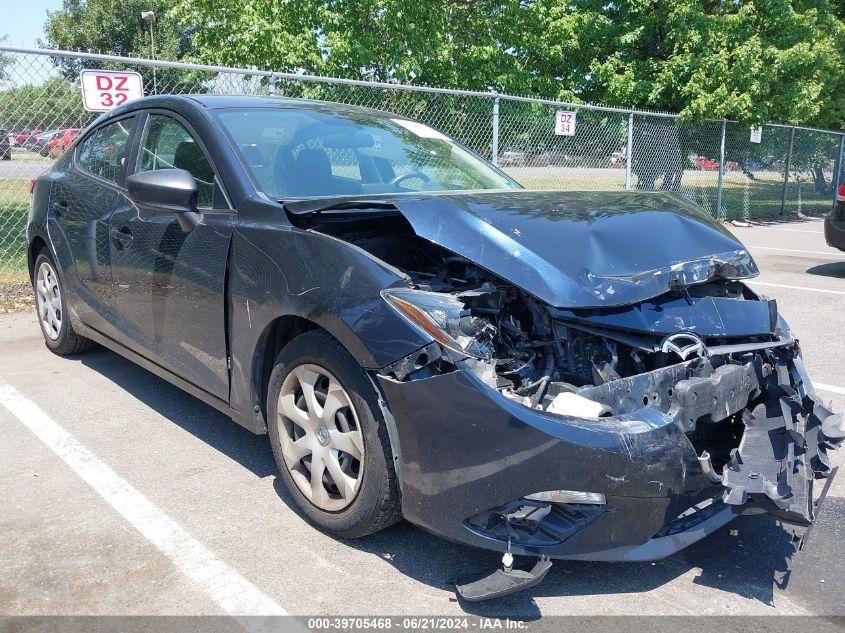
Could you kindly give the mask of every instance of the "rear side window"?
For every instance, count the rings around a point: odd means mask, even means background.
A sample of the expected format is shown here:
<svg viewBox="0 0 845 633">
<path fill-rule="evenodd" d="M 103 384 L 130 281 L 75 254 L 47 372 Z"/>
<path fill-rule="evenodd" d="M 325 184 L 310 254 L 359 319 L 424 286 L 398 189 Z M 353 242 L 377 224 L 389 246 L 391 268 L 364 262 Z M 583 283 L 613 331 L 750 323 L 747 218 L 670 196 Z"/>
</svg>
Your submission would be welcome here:
<svg viewBox="0 0 845 633">
<path fill-rule="evenodd" d="M 177 168 L 187 170 L 197 182 L 198 191 L 197 206 L 211 209 L 213 205 L 214 191 L 214 172 L 202 149 L 187 129 L 179 122 L 165 115 L 152 114 L 148 121 L 141 146 L 141 154 L 138 166 L 138 172 Z"/>
<path fill-rule="evenodd" d="M 126 152 L 126 147 L 135 117 L 129 117 L 104 126 L 99 128 L 81 143 L 77 159 L 78 165 L 86 171 L 114 183 L 118 183 L 123 166 Z"/>
</svg>

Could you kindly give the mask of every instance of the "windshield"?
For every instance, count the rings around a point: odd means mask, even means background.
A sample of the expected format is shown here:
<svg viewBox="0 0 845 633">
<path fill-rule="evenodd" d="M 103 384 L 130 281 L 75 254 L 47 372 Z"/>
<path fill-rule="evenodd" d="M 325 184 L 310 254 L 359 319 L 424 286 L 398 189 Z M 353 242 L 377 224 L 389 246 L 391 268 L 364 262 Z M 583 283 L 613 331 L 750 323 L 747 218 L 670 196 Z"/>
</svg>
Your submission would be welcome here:
<svg viewBox="0 0 845 633">
<path fill-rule="evenodd" d="M 421 123 L 385 114 L 343 111 L 324 106 L 318 109 L 280 108 L 227 109 L 217 111 L 217 117 L 237 147 L 242 161 L 261 190 L 274 199 L 290 199 L 329 196 L 410 192 L 520 188 L 518 184 L 501 174 L 487 163 L 439 132 Z"/>
</svg>

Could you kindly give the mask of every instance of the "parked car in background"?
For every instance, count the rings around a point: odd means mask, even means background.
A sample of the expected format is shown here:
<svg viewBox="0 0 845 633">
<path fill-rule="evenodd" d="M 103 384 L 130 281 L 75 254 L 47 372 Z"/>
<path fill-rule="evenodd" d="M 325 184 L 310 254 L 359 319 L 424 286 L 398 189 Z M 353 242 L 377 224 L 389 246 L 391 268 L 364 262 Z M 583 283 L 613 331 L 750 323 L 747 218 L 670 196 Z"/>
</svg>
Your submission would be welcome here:
<svg viewBox="0 0 845 633">
<path fill-rule="evenodd" d="M 24 146 L 29 140 L 42 133 L 42 130 L 36 129 L 29 132 L 25 132 L 17 133 L 15 137 L 16 145 L 19 146 Z"/>
<path fill-rule="evenodd" d="M 710 171 L 718 171 L 719 167 L 718 161 L 712 159 L 704 156 L 698 156 L 694 158 L 693 164 L 696 170 Z"/>
<path fill-rule="evenodd" d="M 718 171 L 720 165 L 719 161 L 703 156 L 693 156 L 691 161 L 695 169 L 706 171 Z M 728 171 L 739 171 L 740 167 L 738 163 L 734 161 L 727 161 L 726 166 Z"/>
<path fill-rule="evenodd" d="M 544 167 L 549 166 L 551 161 L 551 157 L 549 152 L 542 152 L 540 153 L 532 153 L 528 155 L 526 163 L 527 166 L 538 167 Z"/>
<path fill-rule="evenodd" d="M 498 162 L 499 166 L 524 166 L 528 160 L 528 156 L 527 152 L 520 150 L 506 150 L 499 155 Z"/>
<path fill-rule="evenodd" d="M 35 152 L 40 153 L 43 148 L 55 134 L 60 131 L 56 129 L 53 129 L 42 132 L 37 135 L 31 135 L 24 145 L 25 148 Z"/>
<path fill-rule="evenodd" d="M 8 133 L 4 128 L 0 128 L 0 160 L 11 160 L 11 146 Z"/>
<path fill-rule="evenodd" d="M 609 158 L 609 166 L 612 168 L 624 168 L 626 163 L 626 151 L 624 148 L 619 150 L 612 153 Z"/>
<path fill-rule="evenodd" d="M 44 149 L 53 137 L 61 131 L 59 130 L 49 130 L 43 132 L 29 141 L 26 146 L 26 148 L 43 156 L 47 155 Z"/>
<path fill-rule="evenodd" d="M 61 131 L 52 136 L 52 137 L 41 151 L 41 154 L 52 158 L 56 158 L 62 154 L 73 142 L 81 130 L 78 128 L 70 128 Z"/>
<path fill-rule="evenodd" d="M 836 202 L 831 212 L 825 217 L 824 228 L 825 238 L 828 245 L 843 251 L 845 251 L 845 184 L 840 185 L 837 193 Z"/>
</svg>

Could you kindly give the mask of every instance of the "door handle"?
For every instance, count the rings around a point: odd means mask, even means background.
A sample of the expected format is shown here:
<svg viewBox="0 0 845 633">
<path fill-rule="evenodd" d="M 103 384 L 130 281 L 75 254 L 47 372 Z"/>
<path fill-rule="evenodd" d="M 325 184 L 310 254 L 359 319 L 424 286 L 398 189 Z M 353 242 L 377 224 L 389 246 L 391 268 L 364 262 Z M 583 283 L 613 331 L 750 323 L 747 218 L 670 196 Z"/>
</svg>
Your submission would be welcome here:
<svg viewBox="0 0 845 633">
<path fill-rule="evenodd" d="M 111 235 L 113 239 L 116 243 L 119 248 L 122 248 L 128 245 L 133 239 L 131 231 L 128 227 L 122 227 L 120 230 L 114 229 L 111 230 Z"/>
<path fill-rule="evenodd" d="M 52 205 L 52 209 L 55 215 L 61 216 L 68 211 L 68 204 L 64 200 L 59 202 L 54 202 Z"/>
</svg>

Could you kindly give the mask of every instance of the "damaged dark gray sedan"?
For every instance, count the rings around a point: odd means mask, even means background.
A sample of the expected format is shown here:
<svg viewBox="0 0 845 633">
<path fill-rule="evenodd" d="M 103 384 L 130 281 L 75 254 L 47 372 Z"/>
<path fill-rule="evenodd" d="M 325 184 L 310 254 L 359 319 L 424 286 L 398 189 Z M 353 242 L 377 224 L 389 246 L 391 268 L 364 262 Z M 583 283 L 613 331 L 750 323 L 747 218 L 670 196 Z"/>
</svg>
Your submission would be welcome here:
<svg viewBox="0 0 845 633">
<path fill-rule="evenodd" d="M 316 526 L 341 537 L 362 537 L 404 518 L 444 538 L 504 553 L 502 568 L 483 578 L 458 580 L 459 593 L 469 600 L 496 596 L 539 582 L 554 558 L 625 561 L 662 558 L 706 536 L 739 514 L 764 513 L 800 529 L 810 525 L 832 474 L 828 453 L 843 440 L 842 418 L 827 409 L 813 391 L 795 338 L 774 305 L 742 282 L 759 274 L 750 254 L 727 230 L 689 201 L 668 193 L 528 191 L 470 151 L 424 124 L 401 117 L 337 104 L 260 98 L 163 96 L 140 99 L 101 117 L 34 185 L 28 228 L 30 268 L 46 345 L 60 355 L 81 352 L 99 342 L 218 408 L 255 433 L 268 433 L 282 479 L 299 508 Z M 513 569 L 513 554 L 539 558 L 530 571 Z"/>
</svg>

